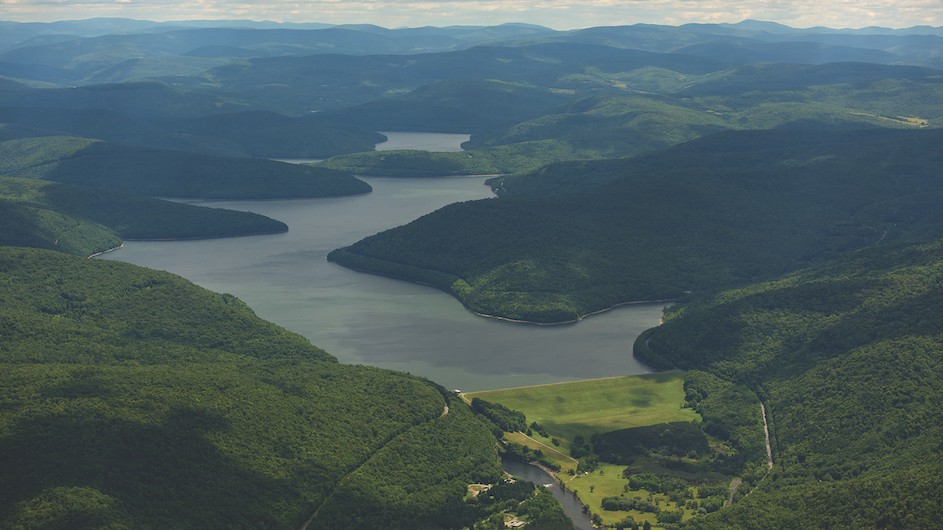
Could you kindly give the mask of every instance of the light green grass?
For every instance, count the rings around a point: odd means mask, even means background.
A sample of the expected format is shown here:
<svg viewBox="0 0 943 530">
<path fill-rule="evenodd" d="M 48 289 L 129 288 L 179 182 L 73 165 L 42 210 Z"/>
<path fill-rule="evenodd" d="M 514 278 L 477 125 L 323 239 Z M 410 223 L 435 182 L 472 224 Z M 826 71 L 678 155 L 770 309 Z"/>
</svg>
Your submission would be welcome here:
<svg viewBox="0 0 943 530">
<path fill-rule="evenodd" d="M 560 476 L 571 470 L 575 472 L 578 464 L 578 461 L 547 442 L 540 441 L 535 437 L 527 436 L 525 433 L 515 432 L 513 433 L 505 433 L 505 439 L 528 447 L 534 450 L 540 450 L 545 457 L 555 462 L 561 469 Z"/>
<path fill-rule="evenodd" d="M 567 489 L 576 492 L 581 501 L 589 505 L 593 513 L 599 514 L 605 525 L 612 525 L 623 520 L 628 515 L 632 515 L 640 524 L 646 520 L 656 527 L 656 514 L 636 511 L 606 511 L 601 508 L 602 498 L 622 495 L 627 481 L 621 476 L 626 466 L 602 463 L 599 468 L 591 473 L 572 477 L 559 476 L 566 484 Z M 654 494 L 654 499 L 659 500 L 659 505 L 662 509 L 673 510 L 680 508 L 677 504 L 668 500 L 667 496 L 663 494 Z M 632 490 L 625 496 L 647 498 L 650 493 L 645 490 Z"/>
<path fill-rule="evenodd" d="M 553 437 L 557 437 L 565 449 L 577 434 L 587 439 L 593 434 L 628 428 L 680 421 L 694 421 L 700 418 L 693 410 L 681 407 L 684 399 L 683 383 L 686 372 L 673 371 L 651 374 L 601 379 L 468 393 L 467 400 L 476 397 L 520 411 L 526 415 L 528 423 L 536 421 Z M 534 433 L 534 437 L 548 443 L 544 440 Z"/>
</svg>

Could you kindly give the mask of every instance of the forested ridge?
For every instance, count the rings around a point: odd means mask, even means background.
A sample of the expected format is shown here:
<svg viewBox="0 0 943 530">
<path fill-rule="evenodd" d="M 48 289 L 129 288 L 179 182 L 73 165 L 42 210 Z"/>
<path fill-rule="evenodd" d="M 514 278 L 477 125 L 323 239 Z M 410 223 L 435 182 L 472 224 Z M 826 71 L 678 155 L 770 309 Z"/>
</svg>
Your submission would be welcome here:
<svg viewBox="0 0 943 530">
<path fill-rule="evenodd" d="M 499 472 L 491 433 L 458 402 L 450 403 L 450 414 L 442 417 L 445 391 L 423 379 L 373 368 L 342 365 L 301 337 L 257 318 L 245 304 L 231 296 L 211 293 L 173 275 L 121 263 L 92 261 L 50 251 L 1 247 L 0 256 L 0 328 L 3 370 L 0 421 L 0 457 L 6 478 L 0 482 L 0 527 L 186 528 L 227 527 L 281 528 L 301 526 L 318 505 L 331 498 L 310 528 L 358 528 L 359 512 L 398 528 L 447 526 L 446 506 L 460 502 L 468 483 L 494 480 Z M 345 477 L 356 468 L 357 479 Z"/>
<path fill-rule="evenodd" d="M 303 198 L 348 195 L 369 192 L 371 186 L 349 174 L 333 170 L 260 159 L 231 157 L 97 141 L 84 138 L 56 135 L 15 138 L 0 142 L 0 151 L 3 155 L 0 171 L 9 176 L 36 178 L 152 196 L 215 199 L 260 199 Z"/>
<path fill-rule="evenodd" d="M 936 147 L 941 139 L 938 129 L 911 131 L 873 130 L 847 131 L 783 130 L 721 133 L 649 155 L 622 160 L 554 164 L 527 176 L 520 190 L 500 199 L 488 199 L 451 205 L 404 226 L 388 230 L 330 254 L 328 258 L 352 268 L 427 283 L 451 293 L 473 311 L 515 319 L 543 322 L 570 321 L 597 310 L 630 301 L 676 299 L 688 291 L 702 291 L 774 276 L 875 244 L 932 237 L 943 229 L 935 204 L 943 189 L 937 176 L 943 162 Z"/>
<path fill-rule="evenodd" d="M 698 298 L 668 313 L 666 323 L 638 337 L 634 355 L 654 366 L 696 368 L 728 383 L 750 387 L 765 402 L 770 421 L 775 466 L 768 478 L 731 508 L 693 525 L 700 528 L 765 527 L 818 528 L 834 527 L 935 528 L 943 485 L 939 460 L 942 453 L 940 423 L 943 414 L 938 397 L 943 394 L 943 329 L 939 315 L 943 266 L 943 240 L 926 243 L 868 249 L 840 260 L 761 283 Z M 691 388 L 705 398 L 712 392 L 702 383 Z"/>
</svg>

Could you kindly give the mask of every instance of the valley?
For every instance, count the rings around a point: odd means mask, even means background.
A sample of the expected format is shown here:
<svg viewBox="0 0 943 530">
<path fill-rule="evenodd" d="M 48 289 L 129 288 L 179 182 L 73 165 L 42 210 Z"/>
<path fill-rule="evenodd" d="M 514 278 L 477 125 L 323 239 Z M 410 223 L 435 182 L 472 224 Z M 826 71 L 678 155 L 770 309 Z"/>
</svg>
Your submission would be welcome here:
<svg viewBox="0 0 943 530">
<path fill-rule="evenodd" d="M 512 526 L 536 529 L 932 528 L 941 502 L 943 335 L 940 316 L 943 175 L 943 29 L 924 25 L 910 28 L 799 29 L 771 22 L 644 24 L 560 30 L 529 24 L 385 28 L 370 25 L 229 21 L 156 22 L 115 18 L 37 23 L 0 22 L 0 469 L 0 528 L 369 528 L 498 530 Z M 550 485 L 509 479 L 501 466 Z"/>
</svg>

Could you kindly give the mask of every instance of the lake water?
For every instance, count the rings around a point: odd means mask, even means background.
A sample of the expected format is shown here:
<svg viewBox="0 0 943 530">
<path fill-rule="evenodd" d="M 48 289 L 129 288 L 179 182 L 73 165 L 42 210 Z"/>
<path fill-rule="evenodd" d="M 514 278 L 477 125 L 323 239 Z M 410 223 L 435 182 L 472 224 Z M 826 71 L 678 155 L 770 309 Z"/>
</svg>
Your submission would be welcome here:
<svg viewBox="0 0 943 530">
<path fill-rule="evenodd" d="M 493 197 L 482 176 L 428 179 L 364 178 L 375 190 L 369 194 L 342 198 L 271 201 L 192 201 L 196 204 L 256 212 L 288 223 L 290 231 L 284 234 L 198 241 L 131 241 L 119 250 L 103 257 L 173 272 L 211 290 L 234 294 L 249 304 L 259 316 L 303 335 L 345 363 L 370 365 L 423 375 L 447 387 L 471 391 L 650 372 L 649 368 L 634 360 L 631 354 L 633 340 L 642 331 L 659 323 L 662 304 L 627 305 L 571 325 L 547 327 L 503 322 L 473 315 L 452 297 L 433 288 L 355 272 L 325 261 L 327 253 L 364 237 L 407 222 L 452 202 Z"/>
<path fill-rule="evenodd" d="M 429 133 L 417 132 L 380 132 L 388 137 L 387 142 L 377 143 L 374 149 L 378 151 L 397 150 L 422 150 L 442 152 L 453 152 L 462 151 L 461 144 L 471 139 L 469 134 Z"/>
</svg>

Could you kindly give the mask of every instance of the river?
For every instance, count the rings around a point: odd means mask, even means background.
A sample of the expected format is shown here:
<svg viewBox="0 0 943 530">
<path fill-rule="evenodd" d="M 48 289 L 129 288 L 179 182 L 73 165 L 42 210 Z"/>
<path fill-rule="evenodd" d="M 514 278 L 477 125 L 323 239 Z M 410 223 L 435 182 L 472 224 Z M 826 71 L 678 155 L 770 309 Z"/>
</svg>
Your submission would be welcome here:
<svg viewBox="0 0 943 530">
<path fill-rule="evenodd" d="M 544 470 L 536 466 L 512 460 L 504 459 L 502 463 L 502 469 L 514 476 L 532 482 L 541 487 L 546 487 L 562 506 L 565 514 L 573 521 L 574 527 L 578 530 L 593 530 L 593 526 L 589 515 L 583 512 L 581 502 L 569 491 L 564 491 L 554 478 Z"/>
<path fill-rule="evenodd" d="M 548 327 L 510 323 L 474 316 L 451 296 L 429 287 L 355 272 L 325 261 L 328 252 L 390 227 L 403 224 L 450 203 L 493 197 L 482 176 L 422 179 L 363 178 L 375 189 L 371 194 L 339 198 L 272 201 L 191 201 L 196 204 L 256 212 L 286 222 L 291 230 L 284 234 L 198 241 L 129 241 L 122 249 L 103 256 L 175 273 L 211 290 L 234 294 L 249 304 L 259 316 L 301 334 L 345 363 L 370 365 L 418 374 L 448 387 L 470 391 L 652 372 L 630 355 L 633 341 L 640 332 L 659 323 L 662 304 L 627 305 L 586 319 L 577 324 Z M 467 140 L 467 135 L 430 135 L 425 145 L 435 146 Z M 417 145 L 417 133 L 410 133 L 409 145 Z M 395 133 L 385 133 L 402 145 Z"/>
</svg>

